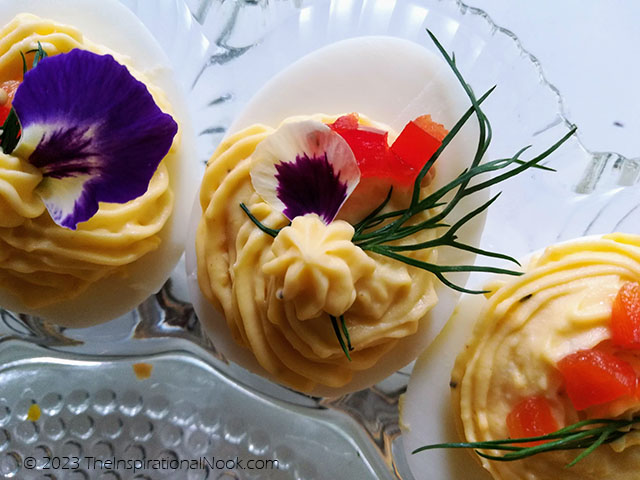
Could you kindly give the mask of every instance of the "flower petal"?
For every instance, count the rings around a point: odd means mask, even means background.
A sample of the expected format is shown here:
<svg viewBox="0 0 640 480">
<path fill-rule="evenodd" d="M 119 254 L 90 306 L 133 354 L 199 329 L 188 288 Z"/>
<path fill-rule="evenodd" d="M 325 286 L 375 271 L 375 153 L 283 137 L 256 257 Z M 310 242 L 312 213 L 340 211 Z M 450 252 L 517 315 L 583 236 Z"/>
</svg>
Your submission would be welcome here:
<svg viewBox="0 0 640 480">
<path fill-rule="evenodd" d="M 353 153 L 345 140 L 323 123 L 314 120 L 285 123 L 259 144 L 252 157 L 251 177 L 254 188 L 263 199 L 290 219 L 310 213 L 316 213 L 327 224 L 333 221 L 339 210 L 360 181 L 360 172 Z"/>
<path fill-rule="evenodd" d="M 50 177 L 44 178 L 38 187 L 38 193 L 43 201 L 52 219 L 58 224 L 66 228 L 75 229 L 76 225 L 72 219 L 87 216 L 87 214 L 89 219 L 95 212 L 95 205 L 91 200 L 90 196 L 84 187 L 90 177 L 89 175 L 77 175 L 59 179 L 55 179 Z"/>
<path fill-rule="evenodd" d="M 103 56 L 77 49 L 65 54 L 61 54 L 41 60 L 37 67 L 28 72 L 16 93 L 13 105 L 22 126 L 22 137 L 13 154 L 24 158 L 41 170 L 45 179 L 39 191 L 54 221 L 60 225 L 75 229 L 78 223 L 90 219 L 98 209 L 98 202 L 125 203 L 144 194 L 159 163 L 169 150 L 178 127 L 174 120 L 159 109 L 145 85 L 133 77 L 126 68 L 118 63 L 109 55 Z"/>
</svg>

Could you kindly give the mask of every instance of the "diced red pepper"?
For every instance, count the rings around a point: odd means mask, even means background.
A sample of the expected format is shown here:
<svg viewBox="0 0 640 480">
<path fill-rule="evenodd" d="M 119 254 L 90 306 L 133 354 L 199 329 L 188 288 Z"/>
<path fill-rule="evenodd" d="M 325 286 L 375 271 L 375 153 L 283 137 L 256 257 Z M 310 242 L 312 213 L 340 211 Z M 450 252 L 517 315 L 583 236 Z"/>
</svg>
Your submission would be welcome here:
<svg viewBox="0 0 640 480">
<path fill-rule="evenodd" d="M 640 284 L 633 282 L 626 282 L 620 289 L 613 303 L 610 327 L 612 334 L 612 342 L 616 345 L 628 349 L 640 349 Z"/>
<path fill-rule="evenodd" d="M 388 132 L 375 128 L 359 125 L 357 114 L 352 113 L 338 118 L 330 127 L 344 138 L 352 150 L 359 166 L 362 178 L 374 177 L 387 178 L 403 181 L 402 169 L 398 169 L 397 158 L 391 153 L 388 143 Z"/>
<path fill-rule="evenodd" d="M 593 350 L 582 350 L 569 355 L 560 360 L 557 365 L 563 378 L 568 396 L 577 410 L 583 410 L 589 407 L 606 403 L 627 395 L 634 395 L 636 388 L 636 375 L 632 366 L 627 362 L 616 357 L 608 352 Z"/>
<path fill-rule="evenodd" d="M 11 105 L 8 101 L 7 103 L 1 106 L 0 107 L 0 126 L 3 125 L 9 115 L 11 109 Z"/>
<path fill-rule="evenodd" d="M 443 125 L 433 121 L 430 115 L 423 115 L 413 120 L 417 125 L 433 137 L 442 142 L 446 136 L 449 132 Z"/>
<path fill-rule="evenodd" d="M 442 142 L 420 127 L 415 121 L 411 121 L 406 125 L 401 133 L 391 147 L 391 151 L 401 159 L 402 163 L 408 167 L 414 172 L 413 179 L 424 165 L 437 150 L 440 146 Z"/>
<path fill-rule="evenodd" d="M 20 84 L 20 81 L 10 80 L 8 81 L 0 82 L 0 89 L 4 90 L 7 95 L 8 99 L 4 104 L 0 105 L 0 126 L 4 123 L 9 114 L 11 110 L 11 105 L 16 91 Z"/>
<path fill-rule="evenodd" d="M 524 399 L 514 407 L 507 417 L 506 422 L 510 437 L 516 439 L 529 437 L 542 436 L 559 430 L 558 424 L 553 416 L 549 402 L 546 398 L 539 396 L 533 396 Z M 537 441 L 535 442 L 517 443 L 517 445 L 525 447 L 539 445 L 545 441 Z"/>
<path fill-rule="evenodd" d="M 382 130 L 366 127 L 361 127 L 357 129 L 337 129 L 336 131 L 347 141 L 353 152 L 360 168 L 362 178 L 385 175 L 389 169 L 389 165 L 392 161 L 389 151 L 387 139 L 388 133 Z"/>
<path fill-rule="evenodd" d="M 447 133 L 443 126 L 432 121 L 429 115 L 419 117 L 414 121 L 408 123 L 390 148 L 388 144 L 388 132 L 374 128 L 363 126 L 358 123 L 358 114 L 352 113 L 338 118 L 330 127 L 344 138 L 352 149 L 360 169 L 362 178 L 372 177 L 387 178 L 397 185 L 406 186 L 411 186 L 415 180 L 416 176 L 424 164 L 441 145 L 441 141 Z"/>
<path fill-rule="evenodd" d="M 329 125 L 332 129 L 336 130 L 355 129 L 359 128 L 359 115 L 356 113 L 350 113 L 350 114 L 339 117 L 334 123 Z"/>
</svg>

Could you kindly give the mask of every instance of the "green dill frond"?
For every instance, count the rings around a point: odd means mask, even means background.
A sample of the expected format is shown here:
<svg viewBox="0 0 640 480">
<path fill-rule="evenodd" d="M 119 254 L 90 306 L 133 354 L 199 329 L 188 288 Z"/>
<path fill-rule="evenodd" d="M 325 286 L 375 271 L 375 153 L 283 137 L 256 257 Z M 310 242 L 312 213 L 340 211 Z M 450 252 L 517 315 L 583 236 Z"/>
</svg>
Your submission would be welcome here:
<svg viewBox="0 0 640 480">
<path fill-rule="evenodd" d="M 17 145 L 20 138 L 21 126 L 15 110 L 11 108 L 10 112 L 2 126 L 2 132 L 0 135 L 0 147 L 5 154 L 11 154 Z"/>
<path fill-rule="evenodd" d="M 542 453 L 569 450 L 584 450 L 565 467 L 572 467 L 591 453 L 601 445 L 613 442 L 634 430 L 630 428 L 634 425 L 640 423 L 640 417 L 635 417 L 629 420 L 599 419 L 591 419 L 581 421 L 546 435 L 515 439 L 505 439 L 475 442 L 443 443 L 423 446 L 414 450 L 412 454 L 434 449 L 453 448 L 474 449 L 481 457 L 496 461 L 511 461 L 524 459 Z M 492 455 L 479 450 L 494 450 L 508 452 L 503 455 Z M 522 447 L 517 444 L 545 441 L 535 446 Z"/>
<path fill-rule="evenodd" d="M 281 229 L 273 229 L 266 226 L 262 223 L 252 214 L 247 206 L 243 202 L 240 205 L 241 208 L 253 223 L 261 230 L 265 233 L 275 238 L 277 236 Z"/>
<path fill-rule="evenodd" d="M 334 331 L 334 332 L 345 355 L 350 362 L 351 359 L 349 351 L 353 350 L 350 339 L 348 331 L 346 325 L 344 315 L 340 315 L 340 327 L 338 324 L 337 318 L 329 314 Z M 346 337 L 347 343 L 344 342 Z"/>
</svg>

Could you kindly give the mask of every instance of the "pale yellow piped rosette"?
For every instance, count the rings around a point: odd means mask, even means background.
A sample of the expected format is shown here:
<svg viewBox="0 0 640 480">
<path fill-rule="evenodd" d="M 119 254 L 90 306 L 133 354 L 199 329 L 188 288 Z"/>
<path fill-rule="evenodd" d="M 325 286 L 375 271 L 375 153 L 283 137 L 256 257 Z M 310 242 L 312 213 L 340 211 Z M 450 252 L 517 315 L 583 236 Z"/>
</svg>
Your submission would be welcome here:
<svg viewBox="0 0 640 480">
<path fill-rule="evenodd" d="M 203 213 L 196 234 L 197 275 L 201 293 L 223 314 L 234 341 L 246 348 L 271 379 L 304 392 L 310 392 L 319 387 L 339 388 L 349 383 L 357 372 L 373 367 L 399 340 L 416 332 L 423 317 L 437 302 L 432 274 L 363 250 L 352 243 L 353 227 L 340 218 L 361 218 L 385 197 L 386 189 L 381 190 L 382 198 L 363 199 L 354 194 L 347 202 L 335 221 L 326 226 L 315 214 L 295 218 L 290 226 L 282 229 L 275 239 L 261 231 L 238 206 L 243 202 L 260 222 L 274 229 L 285 227 L 289 222 L 285 216 L 265 202 L 254 190 L 251 179 L 252 155 L 258 144 L 274 132 L 273 128 L 255 125 L 226 138 L 210 160 L 201 187 L 200 202 Z M 354 350 L 349 361 L 337 340 L 328 315 L 344 315 Z M 426 249 L 414 253 L 417 259 L 435 261 L 435 251 Z M 414 236 L 412 241 L 426 241 L 434 236 L 433 230 L 425 230 Z M 408 199 L 400 195 L 392 198 L 389 208 L 398 208 Z M 329 124 L 337 118 L 318 115 L 313 117 Z M 361 124 L 372 124 L 365 118 L 361 117 Z"/>
<path fill-rule="evenodd" d="M 563 389 L 561 376 L 556 367 L 558 360 L 574 352 L 595 347 L 611 337 L 609 325 L 613 300 L 621 286 L 627 281 L 640 282 L 640 235 L 612 234 L 599 238 L 592 237 L 556 245 L 533 257 L 525 268 L 526 274 L 495 286 L 481 312 L 471 339 L 457 359 L 452 375 L 453 403 L 459 428 L 466 442 L 474 442 L 510 438 L 505 419 L 520 399 L 541 394 L 549 401 L 553 415 L 560 427 L 573 424 L 588 415 L 592 418 L 630 418 L 640 413 L 640 402 L 634 398 L 625 397 L 578 414 Z M 603 445 L 571 467 L 566 467 L 581 451 L 577 450 L 550 452 L 515 461 L 499 462 L 478 458 L 497 480 L 630 480 L 638 478 L 640 470 L 640 432 L 634 431 L 607 445 Z M 629 352 L 624 358 L 636 367 L 640 366 L 640 354 Z"/>
<path fill-rule="evenodd" d="M 157 170 L 145 194 L 126 204 L 102 204 L 97 214 L 74 231 L 61 228 L 52 221 L 35 190 L 42 178 L 40 171 L 18 157 L 0 153 L 0 288 L 8 290 L 29 308 L 41 308 L 76 297 L 97 281 L 113 275 L 124 277 L 128 275 L 127 267 L 148 253 L 157 249 L 161 241 L 159 234 L 171 214 L 174 202 L 167 166 L 173 163 L 179 141 L 177 136 L 172 148 Z M 22 60 L 20 52 L 34 51 L 40 43 L 49 56 L 79 48 L 101 54 L 111 53 L 121 64 L 128 66 L 131 73 L 146 84 L 155 101 L 163 111 L 171 113 L 171 109 L 163 93 L 130 67 L 130 60 L 90 41 L 78 29 L 28 14 L 20 14 L 0 31 L 0 82 L 22 77 Z"/>
</svg>

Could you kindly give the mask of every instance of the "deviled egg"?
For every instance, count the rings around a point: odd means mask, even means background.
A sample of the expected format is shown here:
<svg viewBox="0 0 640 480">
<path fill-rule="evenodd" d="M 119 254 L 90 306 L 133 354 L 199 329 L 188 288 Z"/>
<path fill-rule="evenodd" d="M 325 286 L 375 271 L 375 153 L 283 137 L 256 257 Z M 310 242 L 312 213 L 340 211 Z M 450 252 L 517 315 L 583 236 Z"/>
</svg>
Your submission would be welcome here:
<svg viewBox="0 0 640 480">
<path fill-rule="evenodd" d="M 76 327 L 92 325 L 123 315 L 161 287 L 183 252 L 186 212 L 192 202 L 192 186 L 198 173 L 194 161 L 194 141 L 184 99 L 164 53 L 142 23 L 128 9 L 115 0 L 85 1 L 0 0 L 0 80 L 3 128 L 0 167 L 0 307 L 19 313 L 31 314 L 61 325 Z"/>
<path fill-rule="evenodd" d="M 533 255 L 524 262 L 524 273 L 521 277 L 497 278 L 488 284 L 487 296 L 465 297 L 438 339 L 424 352 L 416 363 L 401 409 L 403 441 L 412 470 L 417 476 L 426 471 L 438 478 L 498 479 L 502 480 L 627 479 L 636 478 L 640 462 L 638 442 L 638 393 L 640 318 L 640 236 L 618 233 L 597 237 L 588 237 L 555 245 Z M 442 449 L 411 453 L 422 446 L 450 442 L 490 442 L 500 440 L 500 445 L 475 445 L 474 450 L 491 457 L 499 457 L 500 462 L 469 451 Z M 524 454 L 514 448 L 549 448 L 546 452 L 508 461 L 508 456 Z M 537 441 L 517 440 L 532 437 L 545 437 Z"/>
</svg>

